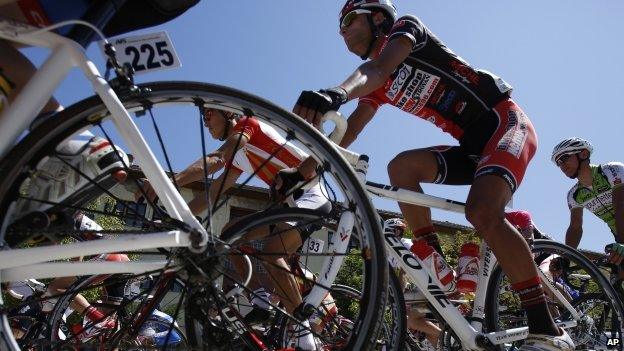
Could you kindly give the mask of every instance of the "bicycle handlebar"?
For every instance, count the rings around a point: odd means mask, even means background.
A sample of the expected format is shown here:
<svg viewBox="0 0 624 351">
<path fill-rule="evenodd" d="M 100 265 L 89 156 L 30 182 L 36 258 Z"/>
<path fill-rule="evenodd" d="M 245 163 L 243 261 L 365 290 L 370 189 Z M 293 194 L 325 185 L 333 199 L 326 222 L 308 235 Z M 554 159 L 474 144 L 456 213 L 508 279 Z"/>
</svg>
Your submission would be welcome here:
<svg viewBox="0 0 624 351">
<path fill-rule="evenodd" d="M 340 142 L 344 136 L 344 135 L 347 130 L 347 119 L 343 117 L 341 113 L 337 111 L 327 111 L 321 120 L 321 127 L 320 125 L 321 133 L 327 136 L 327 132 L 325 132 L 325 128 L 322 124 L 328 121 L 334 122 L 334 130 L 329 134 L 328 138 L 336 144 L 340 144 Z"/>
<path fill-rule="evenodd" d="M 324 122 L 329 121 L 334 123 L 335 127 L 328 137 L 335 145 L 334 145 L 352 166 L 356 165 L 360 156 L 359 154 L 343 148 L 339 146 L 340 142 L 344 136 L 348 124 L 346 118 L 341 114 L 337 111 L 328 111 L 323 117 L 321 121 L 320 129 L 323 134 L 326 135 L 323 125 Z"/>
</svg>

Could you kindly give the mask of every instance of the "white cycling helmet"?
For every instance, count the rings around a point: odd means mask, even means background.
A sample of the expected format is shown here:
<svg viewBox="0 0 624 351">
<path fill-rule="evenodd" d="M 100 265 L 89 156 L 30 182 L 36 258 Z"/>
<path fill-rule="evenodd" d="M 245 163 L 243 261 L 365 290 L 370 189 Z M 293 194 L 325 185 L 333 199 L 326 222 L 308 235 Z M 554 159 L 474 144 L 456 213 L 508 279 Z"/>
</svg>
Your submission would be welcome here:
<svg viewBox="0 0 624 351">
<path fill-rule="evenodd" d="M 391 232 L 398 236 L 402 236 L 407 226 L 404 220 L 400 218 L 391 218 L 386 220 L 385 219 L 383 227 L 384 233 L 389 232 Z"/>
<path fill-rule="evenodd" d="M 553 163 L 557 164 L 557 159 L 561 156 L 567 154 L 572 154 L 577 153 L 583 150 L 587 150 L 590 155 L 593 151 L 593 147 L 590 142 L 581 138 L 575 137 L 565 139 L 555 146 L 552 152 L 551 159 Z"/>
</svg>

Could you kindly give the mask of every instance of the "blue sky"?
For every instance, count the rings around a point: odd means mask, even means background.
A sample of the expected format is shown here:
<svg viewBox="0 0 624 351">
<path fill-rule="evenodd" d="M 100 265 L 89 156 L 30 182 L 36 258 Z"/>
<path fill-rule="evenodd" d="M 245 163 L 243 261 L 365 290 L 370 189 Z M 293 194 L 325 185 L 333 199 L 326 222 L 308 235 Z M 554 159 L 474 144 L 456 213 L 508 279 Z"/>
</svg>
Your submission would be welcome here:
<svg viewBox="0 0 624 351">
<path fill-rule="evenodd" d="M 616 0 L 584 1 L 577 0 L 471 1 L 433 1 L 395 0 L 399 13 L 416 15 L 450 48 L 474 66 L 486 69 L 502 77 L 515 88 L 513 96 L 535 124 L 539 139 L 539 148 L 514 199 L 514 207 L 529 210 L 538 226 L 558 240 L 563 241 L 569 218 L 565 195 L 574 182 L 566 177 L 549 161 L 552 148 L 563 137 L 580 136 L 592 141 L 596 151 L 592 159 L 596 163 L 624 160 L 620 143 L 623 112 L 618 103 L 624 90 L 623 2 Z M 182 61 L 182 68 L 138 77 L 139 81 L 162 80 L 189 80 L 206 81 L 235 87 L 261 96 L 290 109 L 302 89 L 318 89 L 338 85 L 362 61 L 347 51 L 339 35 L 337 14 L 343 2 L 334 0 L 233 0 L 229 1 L 204 1 L 174 21 L 150 30 L 167 30 Z M 353 146 L 353 150 L 371 155 L 370 180 L 387 183 L 386 163 L 402 150 L 437 145 L 455 145 L 455 140 L 430 124 L 391 107 L 382 108 Z M 582 247 L 599 251 L 613 239 L 607 226 L 585 211 Z M 55 95 L 65 105 L 87 96 L 89 89 L 77 73 L 72 73 Z M 425 185 L 426 193 L 464 201 L 469 188 L 434 185 Z M 179 170 L 198 156 L 187 154 L 188 147 L 182 133 L 170 147 L 176 155 L 175 168 Z M 434 210 L 434 219 L 467 224 L 463 216 Z M 398 207 L 393 201 L 375 200 L 377 207 L 396 211 Z M 94 44 L 88 52 L 101 69 L 103 63 Z M 26 51 L 38 63 L 41 59 L 41 51 L 30 49 Z M 342 108 L 343 113 L 351 112 L 356 105 L 352 102 Z M 165 127 L 175 135 L 176 127 L 173 123 Z"/>
</svg>

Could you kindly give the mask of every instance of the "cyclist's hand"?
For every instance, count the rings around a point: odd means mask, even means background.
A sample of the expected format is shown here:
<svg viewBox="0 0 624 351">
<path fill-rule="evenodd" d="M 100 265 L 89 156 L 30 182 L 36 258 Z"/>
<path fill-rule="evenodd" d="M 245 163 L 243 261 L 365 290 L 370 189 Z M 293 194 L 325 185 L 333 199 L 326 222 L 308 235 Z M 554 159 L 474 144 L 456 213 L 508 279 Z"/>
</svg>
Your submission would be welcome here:
<svg viewBox="0 0 624 351">
<path fill-rule="evenodd" d="M 315 126 L 315 127 L 319 127 L 323 115 L 329 111 L 337 111 L 341 105 L 348 101 L 348 97 L 346 92 L 343 88 L 337 87 L 338 88 L 333 88 L 316 91 L 303 91 L 299 97 L 295 106 L 293 112 Z"/>
<path fill-rule="evenodd" d="M 624 259 L 624 244 L 618 243 L 614 243 L 609 245 L 606 249 L 610 253 L 609 258 L 609 262 L 616 265 L 620 265 Z"/>
<path fill-rule="evenodd" d="M 274 200 L 282 200 L 289 191 L 300 183 L 306 180 L 297 168 L 289 168 L 281 170 L 277 173 L 271 188 L 271 198 Z"/>
</svg>

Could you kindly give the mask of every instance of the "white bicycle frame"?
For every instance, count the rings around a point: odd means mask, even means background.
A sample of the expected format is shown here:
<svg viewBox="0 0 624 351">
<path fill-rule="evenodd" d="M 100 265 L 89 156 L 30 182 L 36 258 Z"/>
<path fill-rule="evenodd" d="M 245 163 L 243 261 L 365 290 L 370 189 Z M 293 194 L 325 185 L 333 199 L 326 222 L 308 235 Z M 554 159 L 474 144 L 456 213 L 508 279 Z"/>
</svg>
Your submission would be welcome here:
<svg viewBox="0 0 624 351">
<path fill-rule="evenodd" d="M 528 327 L 515 328 L 496 332 L 486 333 L 482 332 L 489 279 L 496 265 L 497 259 L 484 241 L 481 246 L 480 271 L 478 283 L 476 290 L 471 322 L 469 322 L 449 300 L 439 284 L 438 280 L 421 260 L 410 252 L 403 244 L 400 239 L 390 234 L 384 234 L 386 253 L 394 259 L 437 312 L 450 327 L 460 340 L 464 349 L 473 350 L 482 350 L 485 344 L 499 345 L 525 339 L 528 334 Z M 371 194 L 409 204 L 461 213 L 465 213 L 465 204 L 460 202 L 441 198 L 391 186 L 365 181 L 365 176 L 368 165 L 367 158 L 336 146 L 350 164 L 354 165 L 367 191 Z M 538 273 L 547 291 L 551 293 L 554 298 L 569 311 L 573 320 L 560 322 L 558 326 L 565 328 L 575 327 L 581 316 L 539 268 Z M 346 121 L 339 113 L 329 113 L 324 116 L 325 120 L 330 120 L 335 123 L 336 127 L 330 138 L 335 142 L 341 139 L 346 129 Z M 342 257 L 346 250 L 338 251 L 330 245 L 330 254 L 332 258 L 336 256 Z M 316 286 L 317 290 L 325 292 L 323 288 Z M 321 286 L 328 283 L 321 280 Z"/>
<path fill-rule="evenodd" d="M 84 49 L 75 42 L 51 32 L 41 31 L 34 27 L 22 23 L 0 18 L 0 38 L 27 45 L 48 48 L 52 51 L 47 59 L 18 96 L 0 115 L 0 155 L 5 156 L 20 136 L 28 127 L 50 98 L 56 88 L 73 67 L 79 68 L 103 102 L 111 114 L 114 125 L 134 156 L 141 165 L 144 173 L 153 185 L 156 192 L 170 216 L 187 224 L 200 233 L 199 247 L 206 245 L 210 235 L 194 217 L 184 200 L 174 187 L 159 164 L 137 127 L 113 90 L 101 76 L 94 64 L 86 57 Z M 95 264 L 88 262 L 60 262 L 52 263 L 48 261 L 120 251 L 144 250 L 165 247 L 187 247 L 194 250 L 189 233 L 181 231 L 168 231 L 143 235 L 123 235 L 117 238 L 55 246 L 6 250 L 0 251 L 0 282 L 11 281 L 35 278 L 124 273 L 144 273 L 164 267 L 166 262 L 99 262 Z M 9 220 L 9 216 L 0 219 L 0 231 L 5 232 Z"/>
<path fill-rule="evenodd" d="M 399 265 L 405 272 L 462 342 L 463 347 L 472 350 L 479 350 L 486 337 L 491 344 L 498 345 L 525 339 L 528 334 L 528 327 L 516 328 L 483 334 L 482 332 L 489 279 L 496 266 L 497 261 L 491 250 L 483 240 L 481 245 L 478 281 L 471 318 L 472 322 L 468 322 L 464 316 L 453 306 L 439 286 L 438 281 L 427 266 L 423 265 L 422 261 L 408 250 L 399 239 L 390 234 L 385 234 L 387 254 L 392 256 Z M 445 208 L 452 207 L 458 210 L 463 207 L 460 203 L 394 187 L 390 189 L 386 186 L 367 182 L 366 187 L 369 192 L 378 196 L 398 200 L 410 204 L 429 207 L 440 208 L 439 204 L 444 204 Z M 571 315 L 573 319 L 557 323 L 563 329 L 575 327 L 581 317 L 576 310 L 545 274 L 538 268 L 538 273 L 545 288 L 557 302 L 561 304 Z"/>
</svg>

